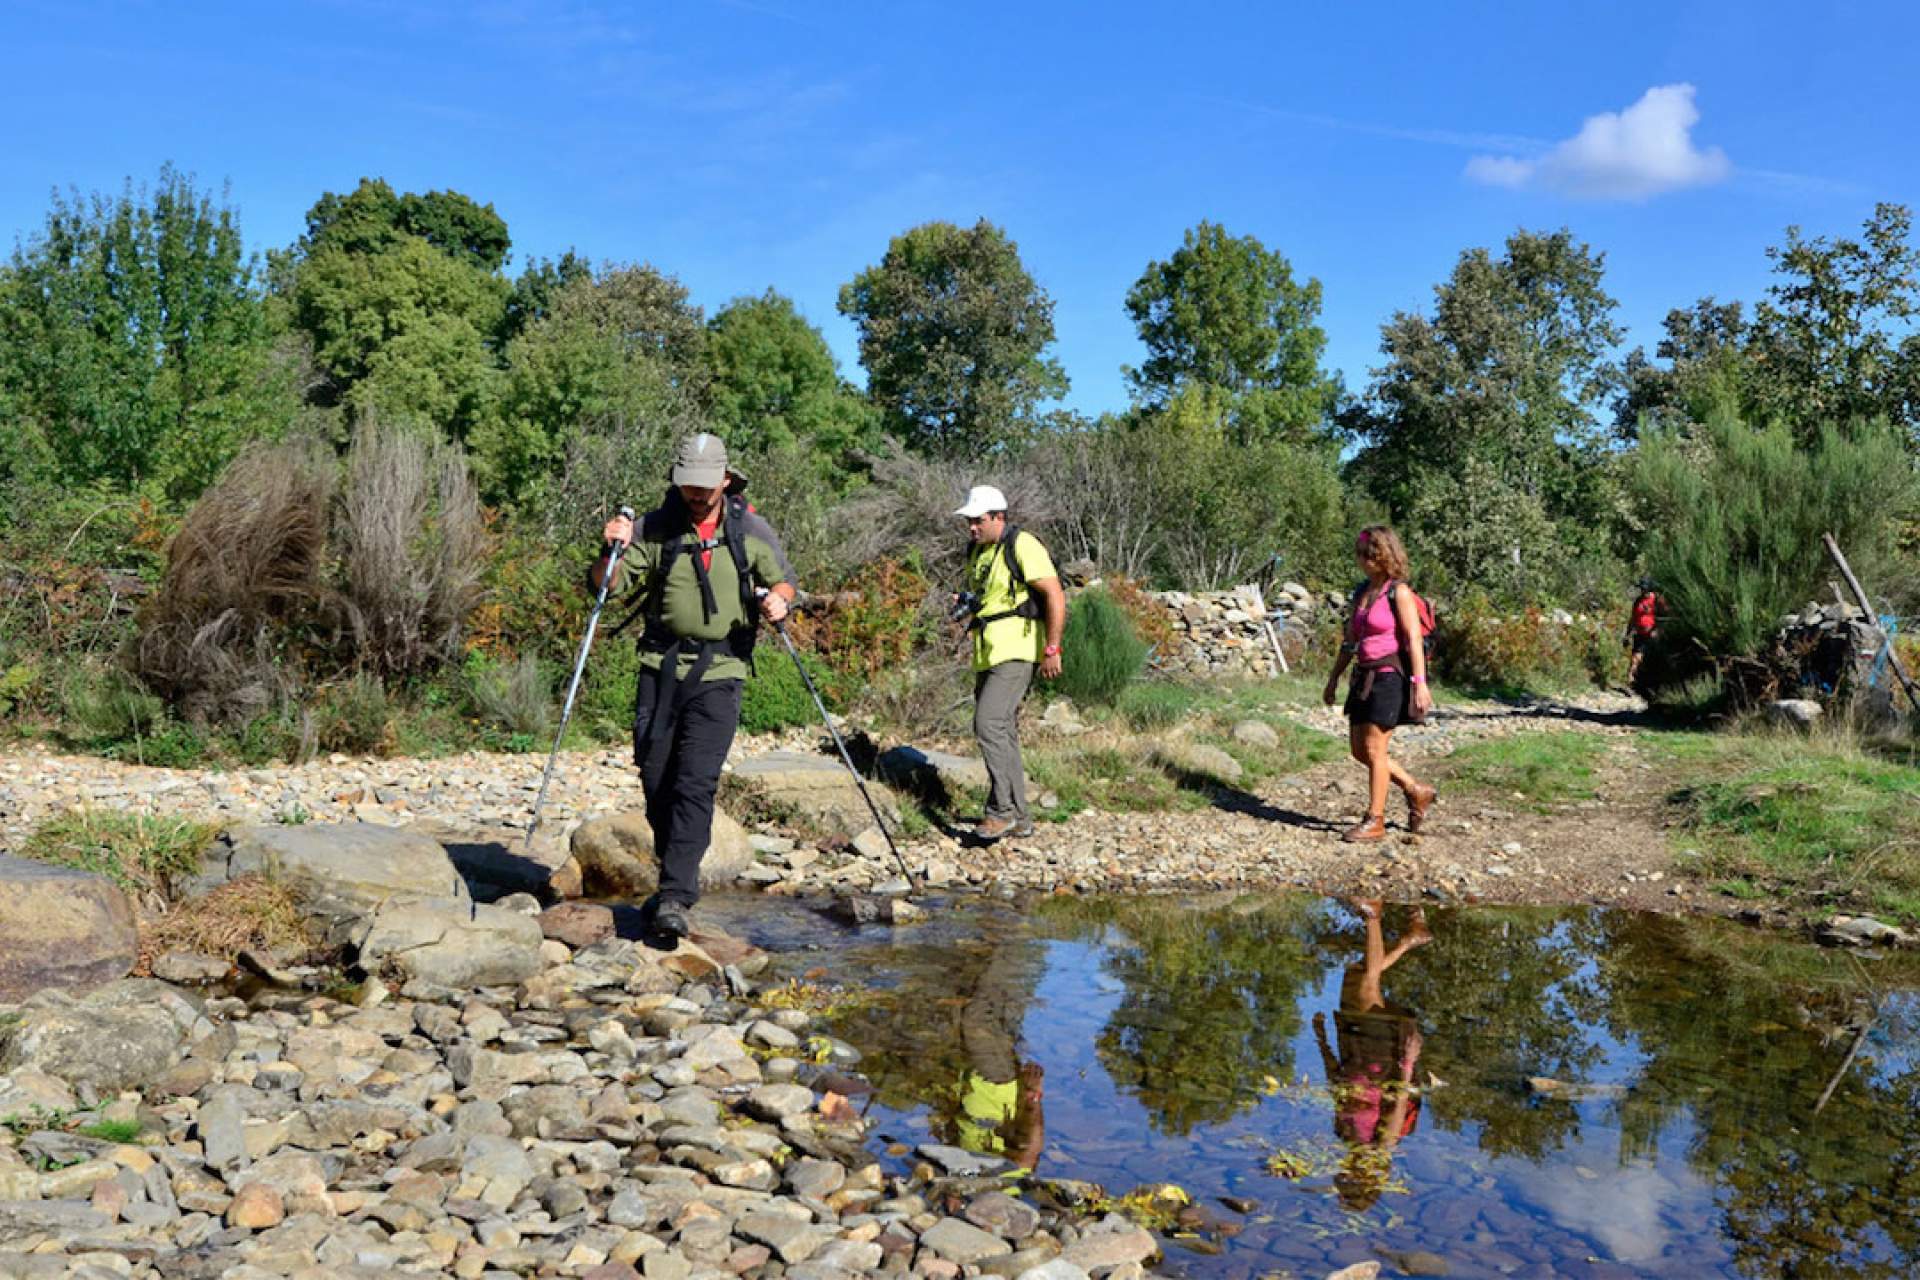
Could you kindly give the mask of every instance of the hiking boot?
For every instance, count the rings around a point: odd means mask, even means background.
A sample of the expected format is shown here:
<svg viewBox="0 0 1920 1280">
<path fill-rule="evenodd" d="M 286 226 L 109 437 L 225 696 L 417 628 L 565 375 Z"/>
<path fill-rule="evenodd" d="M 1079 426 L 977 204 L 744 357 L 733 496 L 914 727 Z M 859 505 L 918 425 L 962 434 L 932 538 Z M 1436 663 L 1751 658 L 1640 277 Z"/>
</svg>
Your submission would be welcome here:
<svg viewBox="0 0 1920 1280">
<path fill-rule="evenodd" d="M 1382 815 L 1369 815 L 1366 819 L 1343 834 L 1342 841 L 1348 843 L 1363 843 L 1380 841 L 1387 838 L 1388 834 Z"/>
<path fill-rule="evenodd" d="M 975 829 L 974 835 L 980 841 L 991 844 L 1009 836 L 1019 834 L 1018 825 L 1013 819 L 989 818 L 980 823 Z"/>
<path fill-rule="evenodd" d="M 1036 824 L 1030 819 L 1021 819 L 1009 834 L 1009 838 L 1023 838 L 1035 836 L 1037 832 Z"/>
<path fill-rule="evenodd" d="M 652 929 L 657 933 L 679 939 L 687 938 L 692 931 L 689 910 L 685 905 L 663 899 L 656 906 L 652 916 Z"/>
<path fill-rule="evenodd" d="M 1408 814 L 1407 827 L 1409 832 L 1417 834 L 1421 831 L 1429 811 L 1437 800 L 1437 790 L 1431 786 L 1416 784 L 1415 788 L 1407 789 Z"/>
</svg>

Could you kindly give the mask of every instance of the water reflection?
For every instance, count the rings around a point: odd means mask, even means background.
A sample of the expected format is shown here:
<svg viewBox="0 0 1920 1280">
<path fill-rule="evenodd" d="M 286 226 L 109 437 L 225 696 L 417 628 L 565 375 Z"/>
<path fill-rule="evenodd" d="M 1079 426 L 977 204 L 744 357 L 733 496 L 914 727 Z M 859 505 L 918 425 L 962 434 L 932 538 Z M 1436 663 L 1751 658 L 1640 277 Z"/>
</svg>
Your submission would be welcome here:
<svg viewBox="0 0 1920 1280">
<path fill-rule="evenodd" d="M 1339 1052 L 1329 1043 L 1324 1012 L 1314 1013 L 1313 1028 L 1334 1106 L 1334 1132 L 1350 1149 L 1334 1182 L 1342 1205 L 1351 1212 L 1363 1211 L 1377 1201 L 1390 1180 L 1393 1148 L 1414 1132 L 1419 1116 L 1419 1089 L 1414 1075 L 1423 1041 L 1412 1009 L 1388 1001 L 1382 986 L 1386 974 L 1412 949 L 1433 941 L 1422 908 L 1412 907 L 1410 924 L 1390 950 L 1385 943 L 1382 899 L 1354 900 L 1352 905 L 1364 922 L 1365 942 L 1361 961 L 1347 967 L 1341 981 L 1339 1006 L 1334 1016 Z"/>
<path fill-rule="evenodd" d="M 1193 1275 L 1317 1274 L 1385 1251 L 1437 1251 L 1457 1275 L 1907 1276 L 1920 1271 L 1920 975 L 1889 960 L 1867 962 L 1716 923 L 1597 911 L 1438 910 L 1286 899 L 1050 900 L 1026 918 L 987 907 L 944 923 L 933 941 L 854 945 L 842 964 L 892 985 L 886 998 L 849 1016 L 840 1030 L 870 1052 L 883 1128 L 902 1138 L 920 1132 L 1009 1158 L 1045 1177 L 1089 1179 L 1120 1193 L 1145 1182 L 1177 1181 L 1195 1195 L 1261 1202 L 1220 1257 L 1182 1260 Z M 1295 1165 L 1269 1173 L 1277 1154 L 1298 1157 Z"/>
</svg>

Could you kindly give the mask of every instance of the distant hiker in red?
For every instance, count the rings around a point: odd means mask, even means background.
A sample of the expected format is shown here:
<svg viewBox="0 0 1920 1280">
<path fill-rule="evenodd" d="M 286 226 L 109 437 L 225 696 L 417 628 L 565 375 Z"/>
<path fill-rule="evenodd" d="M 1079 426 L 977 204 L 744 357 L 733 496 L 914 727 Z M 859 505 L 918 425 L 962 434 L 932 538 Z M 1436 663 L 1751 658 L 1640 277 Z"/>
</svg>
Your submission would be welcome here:
<svg viewBox="0 0 1920 1280">
<path fill-rule="evenodd" d="M 1642 582 L 1641 593 L 1632 606 L 1628 627 L 1628 639 L 1630 650 L 1628 677 L 1629 686 L 1635 685 L 1640 668 L 1657 632 L 1659 620 L 1664 604 L 1652 583 Z"/>
<path fill-rule="evenodd" d="M 1384 818 L 1390 784 L 1400 786 L 1408 801 L 1407 830 L 1418 833 L 1438 793 L 1417 781 L 1389 757 L 1389 740 L 1394 729 L 1405 723 L 1420 723 L 1432 709 L 1433 701 L 1427 681 L 1425 638 L 1433 629 L 1432 612 L 1407 583 L 1408 559 L 1400 538 L 1387 526 L 1371 526 L 1359 534 L 1355 556 L 1367 579 L 1356 589 L 1342 651 L 1325 687 L 1324 700 L 1329 707 L 1337 700 L 1339 678 L 1352 665 L 1353 675 L 1345 707 L 1349 722 L 1352 757 L 1369 768 L 1369 808 L 1364 819 L 1342 837 L 1352 843 L 1379 841 L 1388 836 Z"/>
</svg>

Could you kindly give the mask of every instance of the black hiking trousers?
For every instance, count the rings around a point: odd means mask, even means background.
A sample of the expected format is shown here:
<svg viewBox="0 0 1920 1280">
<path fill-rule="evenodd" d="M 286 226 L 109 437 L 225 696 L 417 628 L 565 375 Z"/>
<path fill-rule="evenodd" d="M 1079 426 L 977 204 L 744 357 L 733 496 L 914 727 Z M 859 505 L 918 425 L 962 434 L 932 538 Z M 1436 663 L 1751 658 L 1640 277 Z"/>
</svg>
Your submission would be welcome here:
<svg viewBox="0 0 1920 1280">
<path fill-rule="evenodd" d="M 640 762 L 641 779 L 659 867 L 659 898 L 691 908 L 699 898 L 700 866 L 710 842 L 717 786 L 738 725 L 744 682 L 730 679 L 703 682 L 680 691 L 677 710 L 664 730 L 671 737 L 664 750 L 650 750 Z M 635 743 L 648 738 L 648 721 L 659 709 L 654 705 L 644 705 L 636 710 Z"/>
</svg>

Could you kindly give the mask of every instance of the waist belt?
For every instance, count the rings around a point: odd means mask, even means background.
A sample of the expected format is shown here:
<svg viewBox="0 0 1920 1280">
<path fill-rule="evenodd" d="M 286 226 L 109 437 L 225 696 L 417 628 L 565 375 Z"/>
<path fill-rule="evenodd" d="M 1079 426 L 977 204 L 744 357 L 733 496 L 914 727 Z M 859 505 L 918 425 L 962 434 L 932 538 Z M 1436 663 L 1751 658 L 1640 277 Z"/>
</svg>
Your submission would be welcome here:
<svg viewBox="0 0 1920 1280">
<path fill-rule="evenodd" d="M 645 732 L 635 735 L 635 763 L 644 770 L 663 768 L 673 740 L 673 728 L 686 701 L 702 682 L 715 657 L 728 645 L 728 640 L 691 641 L 674 636 L 663 648 L 643 642 L 643 649 L 660 654 L 662 664 L 650 680 L 642 675 L 636 691 L 635 721 L 637 725 L 643 711 L 648 714 Z M 683 678 L 680 673 L 681 658 L 691 651 L 695 659 Z"/>
<path fill-rule="evenodd" d="M 1374 685 L 1375 676 L 1379 671 L 1388 670 L 1400 673 L 1398 653 L 1378 660 L 1356 662 L 1352 679 L 1355 697 L 1362 702 L 1370 698 Z"/>
</svg>

